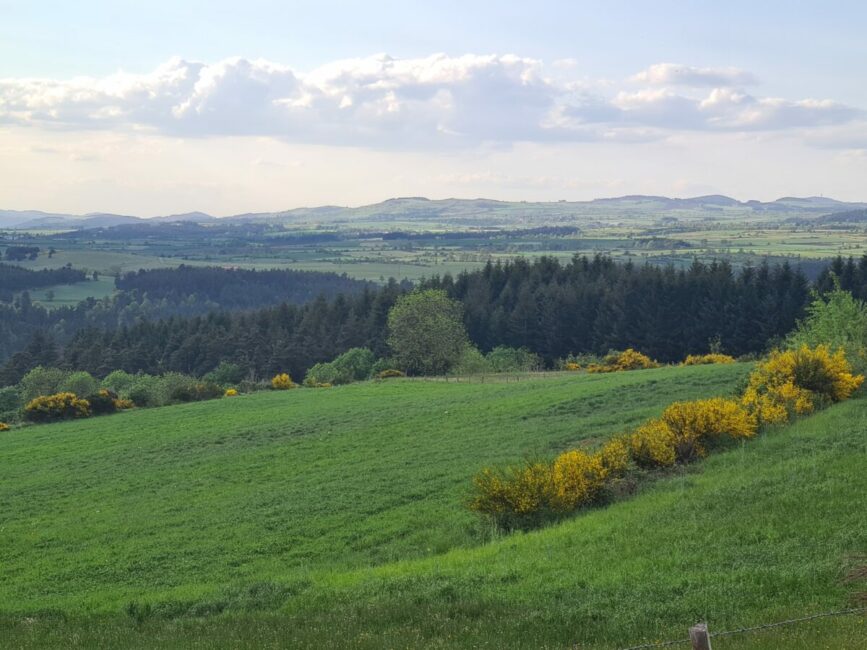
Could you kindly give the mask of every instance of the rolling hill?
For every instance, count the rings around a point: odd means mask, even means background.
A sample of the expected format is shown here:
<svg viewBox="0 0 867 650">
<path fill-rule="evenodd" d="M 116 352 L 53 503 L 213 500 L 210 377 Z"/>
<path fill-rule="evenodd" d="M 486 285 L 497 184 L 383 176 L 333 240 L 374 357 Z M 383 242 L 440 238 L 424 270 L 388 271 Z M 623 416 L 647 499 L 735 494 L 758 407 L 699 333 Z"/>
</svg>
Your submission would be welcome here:
<svg viewBox="0 0 867 650">
<path fill-rule="evenodd" d="M 851 589 L 840 578 L 850 556 L 867 548 L 867 510 L 859 496 L 867 491 L 867 400 L 857 398 L 653 482 L 631 485 L 632 495 L 537 532 L 495 536 L 463 507 L 471 476 L 482 466 L 599 442 L 659 412 L 672 400 L 733 393 L 750 366 L 735 364 L 596 375 L 550 374 L 516 382 L 448 383 L 437 381 L 370 382 L 325 390 L 298 390 L 138 411 L 98 419 L 27 428 L 0 436 L 0 549 L 0 634 L 5 647 L 460 648 L 613 648 L 649 640 L 683 637 L 687 625 L 704 618 L 717 630 L 845 607 Z M 863 620 L 851 617 L 810 624 L 786 648 L 854 647 L 867 638 Z M 779 637 L 755 636 L 713 644 L 722 648 L 772 648 Z"/>
</svg>

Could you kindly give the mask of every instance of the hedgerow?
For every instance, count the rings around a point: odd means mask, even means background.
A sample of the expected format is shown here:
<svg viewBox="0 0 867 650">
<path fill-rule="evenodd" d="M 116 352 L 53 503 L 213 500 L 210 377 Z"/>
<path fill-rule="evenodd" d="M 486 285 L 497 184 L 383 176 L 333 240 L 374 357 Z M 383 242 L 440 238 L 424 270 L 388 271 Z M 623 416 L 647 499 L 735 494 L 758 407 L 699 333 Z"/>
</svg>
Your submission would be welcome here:
<svg viewBox="0 0 867 650">
<path fill-rule="evenodd" d="M 73 393 L 64 392 L 51 395 L 36 397 L 25 405 L 25 418 L 35 422 L 43 422 L 67 419 L 88 417 L 91 415 L 90 404 L 87 400 L 79 398 Z"/>
<path fill-rule="evenodd" d="M 736 362 L 735 357 L 720 353 L 707 353 L 709 354 L 695 355 L 688 355 L 681 364 L 686 366 L 695 365 L 720 364 L 731 364 Z"/>
<path fill-rule="evenodd" d="M 591 364 L 587 366 L 587 371 L 591 373 L 601 373 L 656 368 L 661 365 L 646 355 L 631 348 L 622 351 L 614 351 L 605 356 L 601 364 L 597 363 Z"/>
<path fill-rule="evenodd" d="M 748 380 L 747 388 L 739 399 L 715 398 L 671 403 L 660 416 L 642 424 L 627 436 L 613 439 L 595 453 L 579 450 L 567 450 L 549 462 L 538 460 L 503 469 L 485 468 L 473 479 L 475 494 L 468 504 L 471 509 L 492 519 L 496 525 L 506 529 L 533 527 L 552 517 L 561 516 L 597 502 L 609 483 L 627 474 L 631 466 L 651 470 L 696 461 L 706 456 L 711 445 L 724 441 L 746 440 L 755 436 L 762 425 L 784 422 L 794 415 L 810 413 L 815 409 L 847 398 L 862 384 L 864 377 L 852 373 L 842 349 L 832 354 L 824 345 L 813 348 L 802 346 L 799 350 L 775 351 L 754 369 Z M 626 362 L 645 356 L 627 350 Z M 609 368 L 616 366 L 619 356 L 605 364 Z M 646 367 L 646 361 L 639 360 L 640 367 Z"/>
</svg>

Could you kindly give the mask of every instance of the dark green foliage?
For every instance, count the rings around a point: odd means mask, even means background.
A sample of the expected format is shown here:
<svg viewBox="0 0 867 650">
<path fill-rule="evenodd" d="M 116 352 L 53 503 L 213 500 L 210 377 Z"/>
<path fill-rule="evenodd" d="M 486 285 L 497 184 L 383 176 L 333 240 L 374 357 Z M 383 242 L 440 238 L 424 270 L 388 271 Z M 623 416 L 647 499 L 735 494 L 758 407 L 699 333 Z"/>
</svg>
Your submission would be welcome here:
<svg viewBox="0 0 867 650">
<path fill-rule="evenodd" d="M 458 361 L 468 343 L 462 320 L 462 305 L 448 297 L 444 290 L 425 289 L 400 296 L 388 315 L 389 345 L 399 366 L 411 374 L 432 375 L 447 373 Z"/>
<path fill-rule="evenodd" d="M 210 372 L 204 375 L 203 380 L 207 382 L 223 386 L 232 386 L 241 382 L 245 377 L 246 373 L 243 367 L 238 364 L 224 361 L 221 361 L 217 368 Z"/>
<path fill-rule="evenodd" d="M 90 405 L 91 415 L 105 415 L 114 413 L 118 411 L 116 403 L 117 394 L 106 389 L 102 389 L 86 397 Z"/>
<path fill-rule="evenodd" d="M 369 378 L 375 361 L 373 353 L 365 348 L 353 348 L 339 356 L 331 362 L 315 364 L 306 374 L 304 383 L 309 385 L 324 384 L 340 385 L 362 380 Z"/>
</svg>

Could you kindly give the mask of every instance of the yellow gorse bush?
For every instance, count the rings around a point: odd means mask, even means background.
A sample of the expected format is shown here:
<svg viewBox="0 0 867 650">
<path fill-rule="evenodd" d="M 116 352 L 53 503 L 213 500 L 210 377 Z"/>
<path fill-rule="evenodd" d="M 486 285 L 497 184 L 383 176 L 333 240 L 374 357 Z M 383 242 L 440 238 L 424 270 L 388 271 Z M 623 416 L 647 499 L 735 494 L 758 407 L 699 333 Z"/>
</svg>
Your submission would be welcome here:
<svg viewBox="0 0 867 650">
<path fill-rule="evenodd" d="M 564 370 L 569 371 L 577 371 L 581 369 L 581 365 L 575 362 L 566 362 L 563 367 Z"/>
<path fill-rule="evenodd" d="M 704 400 L 676 402 L 667 407 L 660 418 L 651 420 L 637 429 L 630 439 L 633 456 L 638 464 L 647 467 L 659 466 L 663 467 L 704 457 L 707 452 L 706 446 L 708 442 L 725 438 L 744 439 L 754 436 L 757 431 L 757 422 L 755 417 L 736 401 L 722 398 L 713 398 Z"/>
<path fill-rule="evenodd" d="M 513 466 L 502 469 L 486 468 L 474 477 L 475 494 L 469 505 L 472 510 L 491 517 L 504 528 L 526 528 L 540 522 L 548 515 L 561 515 L 597 501 L 606 485 L 625 474 L 629 459 L 627 440 L 618 438 L 610 441 L 594 454 L 579 449 L 563 452 L 551 462 L 529 461 L 519 466 Z"/>
<path fill-rule="evenodd" d="M 78 398 L 73 392 L 63 392 L 51 395 L 38 397 L 30 401 L 25 407 L 25 417 L 33 421 L 46 421 L 62 419 L 86 417 L 91 415 L 89 402 L 85 399 Z"/>
<path fill-rule="evenodd" d="M 541 522 L 547 515 L 561 515 L 597 501 L 609 482 L 626 474 L 631 460 L 640 467 L 651 468 L 667 467 L 705 457 L 709 443 L 722 440 L 746 440 L 756 435 L 760 425 L 786 421 L 794 414 L 806 414 L 823 405 L 848 398 L 863 383 L 863 376 L 852 374 L 843 351 L 831 354 L 825 346 L 773 353 L 753 370 L 741 399 L 714 398 L 671 403 L 659 416 L 644 423 L 627 436 L 612 439 L 594 454 L 579 449 L 563 452 L 550 463 L 534 462 L 503 470 L 485 469 L 474 478 L 476 494 L 470 504 L 471 509 L 490 516 L 504 528 L 528 527 Z M 605 373 L 637 364 L 641 367 L 652 367 L 656 363 L 632 349 L 606 359 Z M 688 361 L 685 366 L 707 361 Z"/>
<path fill-rule="evenodd" d="M 786 422 L 794 415 L 805 415 L 827 404 L 847 399 L 863 383 L 864 377 L 852 373 L 843 349 L 832 354 L 826 346 L 820 345 L 814 348 L 803 346 L 795 350 L 775 351 L 751 373 L 741 402 L 762 424 L 777 424 Z"/>
<path fill-rule="evenodd" d="M 569 512 L 594 500 L 605 483 L 606 472 L 599 454 L 592 455 L 580 450 L 572 450 L 560 454 L 554 461 L 551 469 L 553 494 L 551 500 L 552 509 L 557 512 Z"/>
<path fill-rule="evenodd" d="M 602 364 L 589 364 L 586 370 L 591 373 L 600 373 L 655 368 L 659 367 L 660 364 L 646 355 L 631 348 L 620 352 L 609 353 L 604 359 Z"/>
<path fill-rule="evenodd" d="M 676 440 L 673 432 L 664 422 L 656 418 L 640 426 L 630 437 L 630 449 L 632 457 L 639 466 L 646 467 L 666 467 L 676 464 Z"/>
<path fill-rule="evenodd" d="M 682 365 L 688 366 L 693 365 L 720 364 L 731 364 L 735 363 L 735 359 L 731 356 L 719 353 L 708 353 L 710 354 L 696 355 L 688 355 L 683 362 Z"/>
<path fill-rule="evenodd" d="M 271 381 L 272 388 L 276 390 L 288 390 L 298 387 L 292 380 L 289 374 L 285 373 L 281 373 L 274 376 Z"/>
<path fill-rule="evenodd" d="M 224 396 L 225 397 L 233 397 L 238 395 L 239 394 L 236 388 L 230 388 L 225 391 Z"/>
<path fill-rule="evenodd" d="M 4 422 L 0 422 L 0 431 L 6 431 L 10 430 L 10 426 L 6 423 Z"/>
</svg>

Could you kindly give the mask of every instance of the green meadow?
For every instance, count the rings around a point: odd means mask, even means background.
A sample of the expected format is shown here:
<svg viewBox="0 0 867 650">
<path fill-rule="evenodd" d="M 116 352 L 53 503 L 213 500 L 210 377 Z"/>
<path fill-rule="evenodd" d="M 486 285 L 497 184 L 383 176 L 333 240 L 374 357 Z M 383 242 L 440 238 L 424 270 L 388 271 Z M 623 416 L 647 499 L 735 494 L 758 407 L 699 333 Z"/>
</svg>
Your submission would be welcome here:
<svg viewBox="0 0 867 650">
<path fill-rule="evenodd" d="M 854 399 L 658 478 L 634 480 L 610 503 L 532 533 L 498 534 L 464 508 L 473 474 L 485 465 L 554 454 L 569 447 L 593 446 L 657 413 L 674 400 L 734 394 L 751 366 L 674 367 L 604 375 L 553 373 L 510 382 L 464 383 L 401 380 L 268 393 L 118 414 L 89 420 L 16 429 L 0 435 L 0 646 L 12 648 L 572 648 L 616 648 L 653 640 L 684 638 L 689 625 L 702 619 L 721 630 L 847 607 L 856 586 L 842 581 L 846 569 L 867 547 L 867 399 Z M 783 631 L 719 638 L 714 649 L 861 647 L 867 639 L 864 617 L 850 616 L 805 623 Z"/>
</svg>

